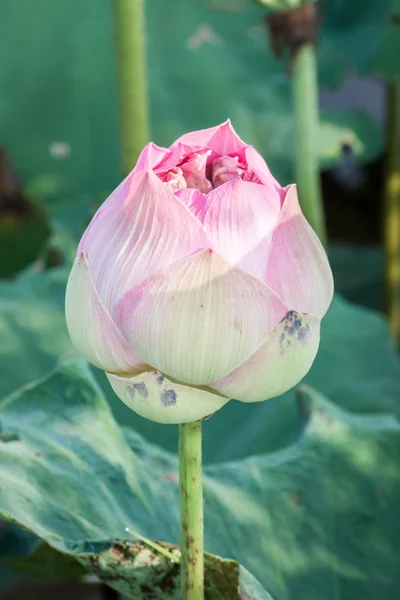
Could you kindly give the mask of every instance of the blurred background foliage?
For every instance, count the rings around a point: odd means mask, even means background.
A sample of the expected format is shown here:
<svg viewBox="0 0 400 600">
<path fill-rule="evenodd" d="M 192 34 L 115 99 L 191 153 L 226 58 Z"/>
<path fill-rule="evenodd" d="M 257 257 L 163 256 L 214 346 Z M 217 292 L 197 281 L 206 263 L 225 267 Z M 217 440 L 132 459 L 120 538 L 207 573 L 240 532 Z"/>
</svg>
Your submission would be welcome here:
<svg viewBox="0 0 400 600">
<path fill-rule="evenodd" d="M 0 48 L 1 63 L 0 84 L 4 91 L 0 102 L 1 142 L 9 147 L 29 190 L 42 199 L 51 202 L 69 198 L 97 202 L 113 188 L 119 177 L 118 162 L 117 113 L 111 5 L 108 0 L 93 2 L 39 0 L 35 4 L 24 1 L 24 11 L 12 0 L 2 0 L 3 33 Z M 263 18 L 266 13 L 265 8 L 250 0 L 198 0 L 194 2 L 157 0 L 147 4 L 147 45 L 152 137 L 159 145 L 168 145 L 183 132 L 221 122 L 229 115 L 240 135 L 259 148 L 283 185 L 292 181 L 291 106 L 289 82 L 284 57 L 280 62 L 272 55 Z M 321 26 L 318 45 L 320 85 L 338 86 L 348 71 L 366 73 L 376 68 L 377 54 L 383 43 L 389 19 L 389 4 L 384 0 L 331 0 L 321 3 Z M 379 133 L 367 116 L 342 111 L 322 113 L 320 141 L 321 166 L 328 167 L 340 160 L 343 142 L 350 143 L 359 160 L 370 160 L 383 148 Z M 392 59 L 378 59 L 383 72 Z M 36 28 L 29 27 L 34 20 Z"/>
<path fill-rule="evenodd" d="M 320 116 L 319 155 L 330 242 L 329 249 L 337 290 L 361 308 L 337 295 L 323 323 L 320 355 L 305 380 L 313 389 L 317 441 L 309 439 L 308 412 L 301 417 L 295 391 L 267 403 L 246 405 L 234 401 L 204 424 L 204 458 L 211 476 L 224 480 L 219 491 L 215 481 L 208 510 L 220 527 L 218 536 L 209 531 L 209 550 L 237 559 L 257 577 L 276 600 L 299 600 L 324 594 L 329 580 L 330 599 L 356 600 L 370 596 L 392 600 L 399 583 L 390 557 L 399 551 L 399 539 L 394 528 L 397 493 L 391 477 L 398 451 L 398 432 L 391 417 L 380 417 L 381 412 L 399 418 L 400 366 L 396 350 L 383 316 L 369 309 L 383 307 L 383 259 L 381 249 L 381 200 L 384 176 L 385 138 L 381 122 L 360 109 L 336 108 L 323 105 Z M 77 0 L 1 0 L 0 73 L 0 145 L 7 149 L 13 166 L 0 171 L 0 278 L 0 398 L 41 376 L 75 354 L 68 337 L 64 319 L 65 285 L 79 238 L 97 207 L 121 180 L 112 13 L 110 0 L 83 1 Z M 147 3 L 147 47 L 152 140 L 164 146 L 186 131 L 214 125 L 230 117 L 240 136 L 258 148 L 283 186 L 293 180 L 293 112 L 287 56 L 273 57 L 264 18 L 272 10 L 286 10 L 299 0 L 263 0 L 263 5 L 251 0 L 155 0 Z M 321 0 L 318 4 L 320 24 L 317 53 L 321 91 L 337 93 L 349 75 L 377 78 L 383 88 L 400 73 L 400 0 Z M 94 391 L 90 373 L 82 375 L 95 398 L 104 393 L 118 422 L 141 433 L 126 433 L 129 443 L 157 481 L 159 462 L 175 460 L 167 453 L 177 450 L 177 428 L 142 420 L 114 397 L 102 373 L 91 367 L 102 392 Z M 243 486 L 248 468 L 254 503 L 272 508 L 279 532 L 269 531 L 261 555 L 252 541 L 255 525 L 245 519 L 230 539 L 227 534 L 240 509 L 234 498 L 218 506 L 236 485 Z M 48 396 L 60 394 L 39 386 L 42 396 L 20 391 L 21 420 L 29 424 Z M 31 550 L 37 538 L 19 540 L 16 529 L 0 540 L 1 552 L 12 555 Z M 71 531 L 49 529 L 46 534 L 31 522 L 30 529 L 64 551 Z M 308 498 L 292 496 L 288 505 L 281 496 L 291 480 L 298 483 Z M 50 485 L 42 474 L 33 485 L 39 498 Z M 319 542 L 312 555 L 320 557 L 314 565 L 305 559 L 314 535 Z M 288 523 L 312 523 L 292 539 Z M 171 536 L 160 527 L 142 532 L 153 537 Z M 115 527 L 106 529 L 106 542 L 121 534 Z M 95 534 L 83 528 L 79 542 L 86 543 Z M 12 518 L 27 527 L 26 515 L 14 513 Z M 67 425 L 68 406 L 64 406 L 59 427 Z M 344 490 L 336 506 L 333 499 L 337 485 Z M 42 509 L 58 520 L 51 502 Z M 20 454 L 29 462 L 29 443 Z M 12 451 L 12 444 L 4 444 L 4 457 Z M 170 517 L 167 508 L 162 513 L 164 526 Z M 14 181 L 13 194 L 9 194 L 9 177 Z M 314 481 L 326 481 L 325 492 Z M 52 436 L 50 420 L 44 434 Z M 332 435 L 325 419 L 334 423 Z M 356 448 L 363 448 L 363 458 L 358 457 Z M 165 450 L 154 449 L 153 441 Z"/>
</svg>

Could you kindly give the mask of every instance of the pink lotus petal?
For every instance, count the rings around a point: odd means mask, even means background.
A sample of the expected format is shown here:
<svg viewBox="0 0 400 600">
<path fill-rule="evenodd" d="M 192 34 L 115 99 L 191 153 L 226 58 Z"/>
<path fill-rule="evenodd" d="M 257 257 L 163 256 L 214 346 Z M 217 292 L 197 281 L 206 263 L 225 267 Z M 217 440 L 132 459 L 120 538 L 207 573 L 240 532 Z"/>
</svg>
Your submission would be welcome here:
<svg viewBox="0 0 400 600">
<path fill-rule="evenodd" d="M 212 392 L 170 381 L 158 371 L 149 371 L 133 377 L 120 377 L 116 375 L 105 373 L 116 395 L 130 408 L 143 417 L 159 423 L 170 424 L 179 424 L 199 420 L 214 413 L 227 403 L 229 399 Z"/>
<path fill-rule="evenodd" d="M 281 395 L 299 383 L 309 370 L 315 358 L 319 344 L 320 319 L 313 315 L 307 315 L 290 311 L 254 353 L 238 367 L 217 381 L 211 382 L 209 386 L 226 396 L 245 402 L 257 402 Z"/>
<path fill-rule="evenodd" d="M 118 304 L 116 320 L 118 325 L 134 349 L 148 364 L 179 381 L 196 385 L 205 385 L 233 369 L 249 356 L 286 313 L 287 309 L 278 296 L 263 283 L 242 270 L 234 267 L 212 250 L 203 250 L 154 275 L 141 285 L 127 293 Z"/>
<path fill-rule="evenodd" d="M 201 223 L 203 223 L 206 210 L 206 197 L 200 190 L 192 188 L 185 188 L 177 191 L 175 195 L 181 200 Z"/>
<path fill-rule="evenodd" d="M 185 144 L 175 142 L 167 151 L 161 162 L 160 161 L 153 170 L 159 176 L 161 176 L 169 170 L 174 168 L 180 164 L 184 159 L 194 151 L 192 147 Z"/>
<path fill-rule="evenodd" d="M 207 195 L 207 207 L 204 222 L 204 227 L 214 247 L 226 260 L 232 264 L 238 265 L 253 275 L 264 281 L 273 231 L 279 217 L 280 205 L 279 194 L 272 185 L 262 185 L 243 181 L 238 177 L 218 187 Z"/>
<path fill-rule="evenodd" d="M 140 283 L 154 273 L 199 250 L 209 246 L 209 241 L 201 224 L 184 205 L 151 171 L 136 173 L 115 193 L 107 204 L 100 209 L 83 236 L 78 251 L 87 253 L 91 267 L 94 283 L 105 306 L 112 316 L 115 304 L 127 291 Z"/>
<path fill-rule="evenodd" d="M 69 332 L 73 344 L 83 356 L 93 364 L 101 369 L 116 373 L 133 373 L 142 370 L 146 367 L 145 363 L 134 353 L 108 313 L 101 300 L 94 285 L 86 255 L 82 253 L 75 261 L 69 277 L 66 294 L 66 319 Z"/>
<path fill-rule="evenodd" d="M 174 192 L 178 191 L 187 187 L 186 181 L 182 171 L 178 166 L 166 172 L 166 174 L 161 177 L 161 181 L 163 181 L 170 190 Z"/>
<path fill-rule="evenodd" d="M 247 145 L 238 137 L 229 120 L 225 122 L 218 126 L 189 133 L 182 136 L 174 143 L 172 147 L 179 143 L 183 143 L 191 146 L 195 148 L 203 148 L 207 147 L 215 152 L 219 155 L 233 154 Z"/>
<path fill-rule="evenodd" d="M 239 163 L 239 157 L 222 156 L 214 161 L 212 165 L 212 182 L 214 187 L 217 187 L 239 176 L 245 175 L 246 171 L 246 167 L 241 163 Z"/>
<path fill-rule="evenodd" d="M 166 148 L 160 147 L 155 144 L 151 142 L 145 146 L 139 157 L 136 165 L 132 172 L 141 171 L 145 171 L 155 169 L 158 164 L 170 154 L 170 150 Z"/>
<path fill-rule="evenodd" d="M 273 176 L 267 165 L 264 160 L 258 152 L 251 146 L 247 146 L 244 151 L 245 160 L 246 160 L 249 170 L 255 174 L 261 183 L 267 185 L 272 186 L 280 193 L 283 201 L 284 194 L 283 190 L 277 180 Z"/>
<path fill-rule="evenodd" d="M 277 226 L 274 232 L 268 264 L 266 271 L 266 283 L 278 293 L 288 307 L 297 311 L 315 314 L 322 318 L 329 306 L 333 295 L 333 279 L 327 256 L 319 239 L 303 215 L 298 202 L 296 186 L 292 185 L 288 188 Z"/>
<path fill-rule="evenodd" d="M 186 161 L 180 164 L 180 167 L 184 175 L 186 182 L 188 188 L 194 188 L 198 189 L 203 193 L 208 193 L 212 188 L 212 184 L 206 177 L 206 168 L 208 156 L 211 154 L 211 151 L 200 153 L 194 153 L 190 155 Z"/>
</svg>

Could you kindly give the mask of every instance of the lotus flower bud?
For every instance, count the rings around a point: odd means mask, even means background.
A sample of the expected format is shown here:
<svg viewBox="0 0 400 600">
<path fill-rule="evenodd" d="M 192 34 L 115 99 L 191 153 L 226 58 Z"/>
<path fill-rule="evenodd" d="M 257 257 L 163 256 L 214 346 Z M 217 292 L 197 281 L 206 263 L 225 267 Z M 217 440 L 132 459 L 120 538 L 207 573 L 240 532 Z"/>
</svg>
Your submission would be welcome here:
<svg viewBox="0 0 400 600">
<path fill-rule="evenodd" d="M 217 127 L 184 135 L 167 149 L 150 144 L 145 147 L 134 169 L 99 209 L 82 237 L 68 283 L 66 298 L 66 317 L 71 340 L 82 355 L 105 372 L 116 394 L 130 407 L 144 417 L 163 423 L 180 423 L 198 420 L 218 410 L 232 398 L 245 402 L 258 402 L 281 394 L 297 384 L 311 367 L 318 348 L 320 323 L 331 301 L 333 290 L 332 274 L 323 247 L 302 214 L 294 184 L 283 189 L 272 175 L 261 156 L 239 138 L 228 121 Z"/>
</svg>

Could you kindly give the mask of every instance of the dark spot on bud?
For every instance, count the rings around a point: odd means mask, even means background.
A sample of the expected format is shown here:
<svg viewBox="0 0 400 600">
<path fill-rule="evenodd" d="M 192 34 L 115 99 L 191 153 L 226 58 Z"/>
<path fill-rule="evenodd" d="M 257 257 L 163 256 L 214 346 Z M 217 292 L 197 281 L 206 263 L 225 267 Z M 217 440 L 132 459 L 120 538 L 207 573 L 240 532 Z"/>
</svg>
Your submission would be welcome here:
<svg viewBox="0 0 400 600">
<path fill-rule="evenodd" d="M 281 348 L 285 347 L 289 347 L 292 345 L 290 339 L 286 339 L 286 336 L 301 343 L 306 343 L 310 330 L 310 323 L 305 324 L 301 315 L 294 311 L 289 311 L 282 320 L 283 328 L 283 332 L 280 334 L 279 341 Z"/>
<path fill-rule="evenodd" d="M 170 390 L 166 390 L 162 391 L 161 396 L 161 401 L 164 406 L 171 406 L 175 405 L 177 400 L 177 396 L 176 392 L 172 389 L 168 389 Z"/>
<path fill-rule="evenodd" d="M 136 392 L 144 398 L 146 399 L 148 396 L 148 391 L 144 383 L 143 382 L 139 382 L 132 385 L 128 385 L 127 389 L 130 396 L 132 400 L 134 399 Z"/>
<path fill-rule="evenodd" d="M 138 392 L 143 398 L 147 398 L 148 396 L 148 391 L 144 383 L 142 382 L 137 383 L 133 384 L 133 388 L 138 391 Z"/>
<path fill-rule="evenodd" d="M 160 374 L 156 376 L 158 377 L 156 378 L 158 383 L 161 385 L 162 384 L 164 380 L 164 376 Z"/>
<path fill-rule="evenodd" d="M 310 326 L 309 324 L 305 324 L 307 325 L 298 330 L 298 340 L 303 343 L 306 341 L 309 335 L 310 331 Z"/>
</svg>

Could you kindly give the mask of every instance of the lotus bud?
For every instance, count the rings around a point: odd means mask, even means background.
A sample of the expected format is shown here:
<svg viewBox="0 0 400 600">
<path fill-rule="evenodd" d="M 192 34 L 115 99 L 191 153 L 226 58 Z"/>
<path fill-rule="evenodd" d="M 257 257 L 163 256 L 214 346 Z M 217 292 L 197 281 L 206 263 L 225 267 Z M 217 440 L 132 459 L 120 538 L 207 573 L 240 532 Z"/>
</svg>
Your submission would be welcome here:
<svg viewBox="0 0 400 600">
<path fill-rule="evenodd" d="M 245 402 L 256 402 L 280 395 L 298 383 L 311 367 L 318 348 L 321 321 L 332 299 L 333 280 L 326 254 L 318 238 L 302 214 L 298 201 L 296 186 L 281 187 L 255 149 L 241 140 L 228 121 L 220 126 L 183 135 L 167 149 L 150 144 L 145 147 L 134 169 L 98 210 L 81 239 L 68 283 L 66 297 L 66 318 L 71 339 L 80 353 L 105 372 L 112 387 L 121 400 L 140 415 L 161 423 L 183 423 L 201 419 L 217 411 L 233 398 Z"/>
</svg>

